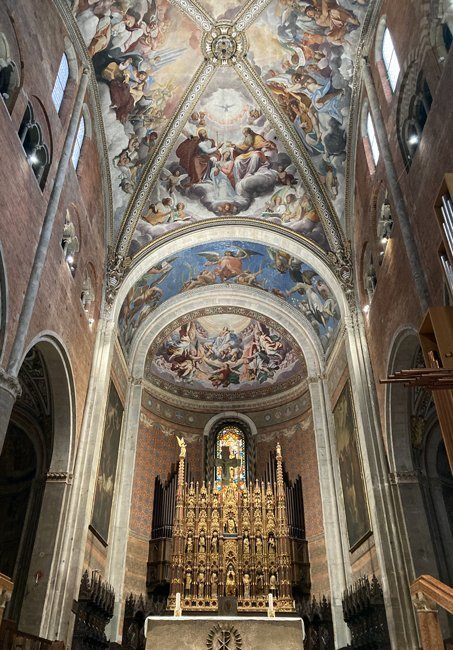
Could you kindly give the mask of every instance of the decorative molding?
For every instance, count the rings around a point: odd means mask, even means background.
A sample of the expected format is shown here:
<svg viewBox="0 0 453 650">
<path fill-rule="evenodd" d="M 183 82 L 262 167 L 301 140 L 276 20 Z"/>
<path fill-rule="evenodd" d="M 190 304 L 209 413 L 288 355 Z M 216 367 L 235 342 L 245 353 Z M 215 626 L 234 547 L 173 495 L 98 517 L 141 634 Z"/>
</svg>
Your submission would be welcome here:
<svg viewBox="0 0 453 650">
<path fill-rule="evenodd" d="M 206 59 L 215 65 L 228 65 L 232 66 L 236 64 L 239 58 L 245 56 L 247 49 L 247 40 L 244 33 L 236 31 L 233 25 L 225 23 L 219 23 L 208 33 L 203 36 L 202 43 L 202 50 Z"/>
<path fill-rule="evenodd" d="M 56 482 L 60 483 L 61 482 L 69 484 L 72 483 L 73 474 L 68 472 L 48 472 L 46 475 L 46 482 Z"/>
<path fill-rule="evenodd" d="M 238 15 L 235 20 L 235 26 L 238 31 L 242 31 L 248 28 L 256 19 L 267 7 L 273 0 L 253 0 L 248 6 L 244 7 Z"/>
<path fill-rule="evenodd" d="M 389 480 L 391 485 L 408 484 L 415 484 L 419 482 L 419 475 L 417 471 L 411 471 L 407 470 L 409 471 L 393 472 L 389 473 Z"/>
<path fill-rule="evenodd" d="M 325 373 L 321 373 L 314 376 L 310 376 L 307 378 L 307 382 L 309 385 L 313 384 L 317 384 L 321 382 L 326 380 L 327 376 Z"/>
<path fill-rule="evenodd" d="M 200 27 L 203 31 L 208 32 L 213 28 L 213 21 L 206 11 L 197 3 L 190 0 L 169 0 L 171 4 L 177 7 Z"/>
<path fill-rule="evenodd" d="M 148 394 L 161 403 L 163 407 L 167 406 L 179 410 L 183 409 L 187 411 L 199 414 L 210 413 L 214 410 L 222 408 L 224 401 L 222 394 L 217 396 L 217 401 L 213 402 L 203 402 L 171 393 L 159 387 L 144 379 L 143 384 L 144 389 Z M 264 404 L 261 395 L 256 399 L 237 399 L 235 403 L 235 408 L 240 411 L 246 409 L 250 412 L 257 411 L 262 414 L 267 410 L 272 414 L 272 409 L 283 408 L 289 403 L 301 398 L 307 391 L 307 380 L 305 379 L 300 383 L 284 392 L 264 397 Z M 290 414 L 290 420 L 301 414 L 299 413 Z M 157 415 L 163 416 L 154 409 L 149 410 Z M 280 423 L 284 422 L 288 418 L 283 418 L 277 421 Z M 269 422 L 277 422 L 271 416 Z M 187 426 L 194 425 L 188 421 Z"/>
</svg>

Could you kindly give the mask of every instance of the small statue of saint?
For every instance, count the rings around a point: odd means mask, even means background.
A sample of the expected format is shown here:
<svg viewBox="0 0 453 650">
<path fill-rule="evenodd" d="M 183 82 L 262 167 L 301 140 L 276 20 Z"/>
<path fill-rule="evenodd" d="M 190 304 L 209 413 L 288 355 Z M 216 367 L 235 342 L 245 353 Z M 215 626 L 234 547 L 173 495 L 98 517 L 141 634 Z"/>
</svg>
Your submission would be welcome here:
<svg viewBox="0 0 453 650">
<path fill-rule="evenodd" d="M 211 597 L 216 598 L 218 594 L 218 576 L 216 571 L 214 571 L 211 576 Z"/>
<path fill-rule="evenodd" d="M 250 575 L 246 572 L 243 577 L 244 598 L 250 598 L 250 584 L 251 580 L 250 579 Z"/>
<path fill-rule="evenodd" d="M 269 580 L 269 589 L 275 599 L 277 592 L 277 580 L 275 574 L 271 574 Z"/>
<path fill-rule="evenodd" d="M 262 554 L 263 549 L 263 545 L 261 536 L 259 534 L 256 539 L 256 553 L 258 554 Z"/>
<path fill-rule="evenodd" d="M 206 539 L 204 533 L 205 532 L 201 532 L 199 539 L 199 552 L 201 553 L 205 553 L 206 551 Z"/>
<path fill-rule="evenodd" d="M 198 598 L 202 598 L 204 597 L 205 577 L 204 571 L 199 571 L 197 578 L 197 588 Z"/>
<path fill-rule="evenodd" d="M 264 577 L 262 571 L 258 571 L 256 577 L 256 583 L 257 595 L 263 595 L 264 579 Z"/>
<path fill-rule="evenodd" d="M 275 554 L 276 550 L 276 546 L 275 537 L 273 533 L 271 532 L 268 537 L 268 550 L 269 554 Z"/>
<path fill-rule="evenodd" d="M 232 565 L 230 564 L 228 567 L 226 578 L 225 587 L 227 597 L 228 596 L 236 596 L 236 576 Z"/>
<path fill-rule="evenodd" d="M 214 531 L 212 535 L 211 546 L 211 553 L 218 553 L 218 535 L 217 531 Z"/>
<path fill-rule="evenodd" d="M 249 555 L 250 551 L 250 540 L 247 532 L 245 535 L 243 541 L 243 549 L 244 555 Z"/>
<path fill-rule="evenodd" d="M 193 550 L 193 540 L 192 533 L 189 533 L 187 538 L 186 547 L 186 553 L 191 553 Z"/>
<path fill-rule="evenodd" d="M 230 514 L 227 519 L 226 525 L 225 528 L 225 532 L 228 534 L 235 534 L 236 532 L 236 524 L 234 519 L 232 515 Z"/>
<path fill-rule="evenodd" d="M 190 596 L 191 592 L 192 580 L 192 573 L 190 569 L 187 569 L 185 577 L 185 594 L 186 596 Z"/>
</svg>

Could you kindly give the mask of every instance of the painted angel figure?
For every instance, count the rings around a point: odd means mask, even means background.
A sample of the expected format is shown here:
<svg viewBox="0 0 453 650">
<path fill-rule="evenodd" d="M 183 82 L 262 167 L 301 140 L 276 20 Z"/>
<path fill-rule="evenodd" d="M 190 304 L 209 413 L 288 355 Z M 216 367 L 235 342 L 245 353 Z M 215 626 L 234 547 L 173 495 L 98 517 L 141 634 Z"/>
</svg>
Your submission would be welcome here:
<svg viewBox="0 0 453 650">
<path fill-rule="evenodd" d="M 181 174 L 180 169 L 176 169 L 173 173 L 169 170 L 164 168 L 161 173 L 161 178 L 165 183 L 165 187 L 169 195 L 173 194 L 173 193 L 177 187 L 180 187 L 183 181 L 188 178 L 188 174 Z"/>
<path fill-rule="evenodd" d="M 243 272 L 243 261 L 248 258 L 254 255 L 262 255 L 253 250 L 236 247 L 236 250 L 225 250 L 222 256 L 219 252 L 206 251 L 197 254 L 205 258 L 206 258 L 205 266 L 215 266 L 214 272 L 219 277 L 222 282 L 226 281 L 239 275 Z"/>
</svg>

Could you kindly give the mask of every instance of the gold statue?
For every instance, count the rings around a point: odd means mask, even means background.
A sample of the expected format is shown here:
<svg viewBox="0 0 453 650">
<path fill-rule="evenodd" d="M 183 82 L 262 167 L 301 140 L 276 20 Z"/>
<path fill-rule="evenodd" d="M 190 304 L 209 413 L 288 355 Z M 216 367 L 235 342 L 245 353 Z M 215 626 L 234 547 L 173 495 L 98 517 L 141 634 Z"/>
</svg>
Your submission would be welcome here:
<svg viewBox="0 0 453 650">
<path fill-rule="evenodd" d="M 185 458 L 186 456 L 186 445 L 185 441 L 183 437 L 176 436 L 178 444 L 180 448 L 180 458 Z"/>
<path fill-rule="evenodd" d="M 236 576 L 232 565 L 230 564 L 228 568 L 226 579 L 225 587 L 227 596 L 236 596 Z"/>
</svg>

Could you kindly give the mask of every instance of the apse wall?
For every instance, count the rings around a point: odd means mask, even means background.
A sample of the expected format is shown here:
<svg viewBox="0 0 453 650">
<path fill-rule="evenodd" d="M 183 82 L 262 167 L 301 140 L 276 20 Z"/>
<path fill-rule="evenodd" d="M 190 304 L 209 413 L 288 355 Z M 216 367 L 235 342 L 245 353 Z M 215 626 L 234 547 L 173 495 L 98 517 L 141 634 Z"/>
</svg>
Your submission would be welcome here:
<svg viewBox="0 0 453 650">
<path fill-rule="evenodd" d="M 157 474 L 164 480 L 178 459 L 178 447 L 175 435 L 184 435 L 187 445 L 187 457 L 195 480 L 203 481 L 203 431 L 206 424 L 219 411 L 179 409 L 156 398 L 145 388 L 142 394 L 137 450 L 129 529 L 129 535 L 124 593 L 138 594 L 146 592 L 146 569 L 152 521 L 152 508 L 154 493 L 154 480 Z M 322 506 L 320 493 L 313 425 L 308 392 L 297 400 L 302 405 L 298 417 L 285 417 L 285 405 L 274 408 L 280 423 L 269 426 L 262 426 L 263 411 L 242 409 L 241 413 L 250 418 L 257 428 L 256 441 L 256 476 L 261 476 L 269 459 L 269 453 L 275 450 L 276 442 L 280 441 L 285 467 L 291 480 L 301 475 L 303 488 L 306 534 L 310 556 L 312 588 L 313 593 L 329 595 L 329 585 L 322 518 Z M 194 427 L 186 425 L 187 420 L 193 420 Z"/>
</svg>

